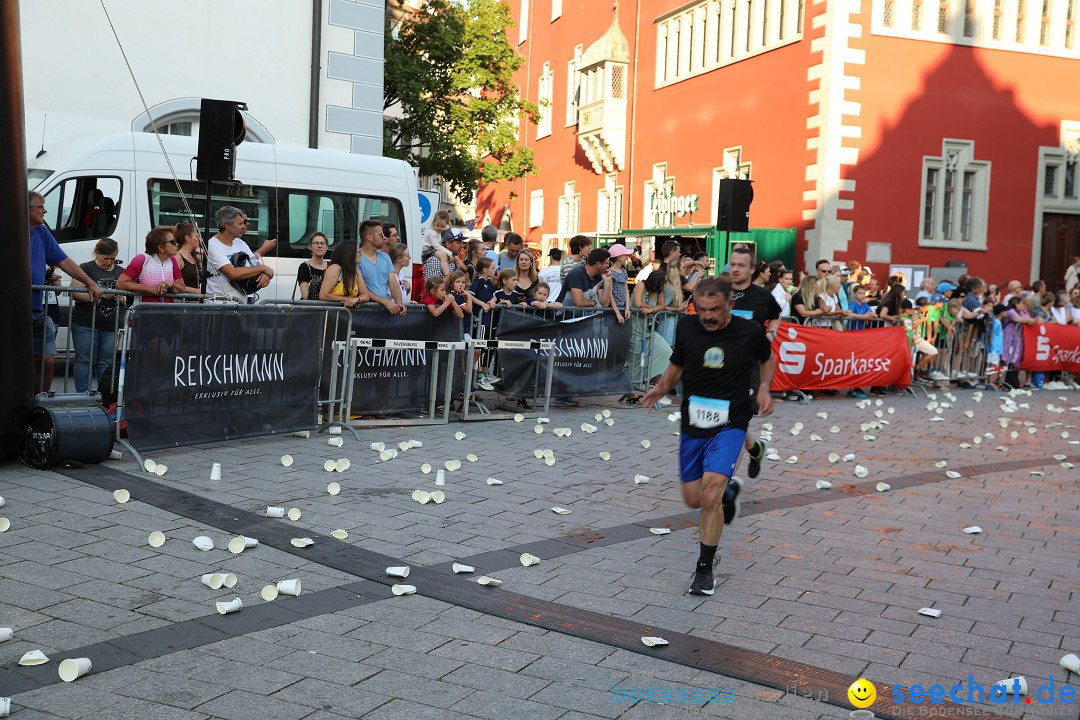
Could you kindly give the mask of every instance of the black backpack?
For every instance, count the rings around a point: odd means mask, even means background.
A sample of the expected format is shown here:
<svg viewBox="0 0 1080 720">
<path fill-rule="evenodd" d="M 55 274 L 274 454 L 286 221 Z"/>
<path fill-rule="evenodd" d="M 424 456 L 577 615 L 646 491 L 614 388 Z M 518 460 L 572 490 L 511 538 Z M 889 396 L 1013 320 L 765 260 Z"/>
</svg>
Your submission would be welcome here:
<svg viewBox="0 0 1080 720">
<path fill-rule="evenodd" d="M 261 275 L 257 275 L 240 280 L 230 279 L 231 285 L 240 292 L 246 295 L 252 295 L 258 292 L 258 281 Z M 229 258 L 230 263 L 236 268 L 251 267 L 250 257 L 246 252 L 237 252 Z"/>
</svg>

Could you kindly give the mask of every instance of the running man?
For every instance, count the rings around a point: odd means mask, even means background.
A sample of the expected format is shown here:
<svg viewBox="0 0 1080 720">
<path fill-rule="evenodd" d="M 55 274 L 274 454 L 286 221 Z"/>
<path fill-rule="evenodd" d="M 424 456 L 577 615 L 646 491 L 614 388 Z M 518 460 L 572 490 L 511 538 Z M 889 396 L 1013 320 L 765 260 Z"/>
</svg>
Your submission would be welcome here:
<svg viewBox="0 0 1080 720">
<path fill-rule="evenodd" d="M 771 293 L 752 282 L 752 274 L 755 263 L 754 253 L 745 246 L 738 246 L 732 250 L 729 265 L 734 315 L 751 320 L 765 327 L 767 339 L 771 342 L 775 337 L 779 326 L 781 309 Z M 766 448 L 764 443 L 748 432 L 744 444 L 749 457 L 747 473 L 751 480 L 759 475 Z M 755 376 L 751 383 L 752 396 L 757 385 Z M 769 386 L 764 386 L 763 394 L 769 394 Z"/>
<path fill-rule="evenodd" d="M 694 294 L 697 314 L 680 318 L 669 365 L 658 383 L 643 397 L 642 404 L 651 408 L 682 379 L 683 387 L 680 451 L 680 475 L 683 499 L 690 508 L 700 508 L 700 554 L 689 593 L 712 596 L 715 586 L 713 567 L 719 560 L 715 552 L 725 524 L 738 517 L 742 480 L 732 478 L 754 410 L 751 382 L 759 368 L 758 410 L 763 417 L 772 413 L 772 399 L 769 391 L 774 371 L 774 362 L 763 324 L 732 315 L 734 300 L 731 286 L 717 277 L 707 277 L 698 284 Z"/>
</svg>

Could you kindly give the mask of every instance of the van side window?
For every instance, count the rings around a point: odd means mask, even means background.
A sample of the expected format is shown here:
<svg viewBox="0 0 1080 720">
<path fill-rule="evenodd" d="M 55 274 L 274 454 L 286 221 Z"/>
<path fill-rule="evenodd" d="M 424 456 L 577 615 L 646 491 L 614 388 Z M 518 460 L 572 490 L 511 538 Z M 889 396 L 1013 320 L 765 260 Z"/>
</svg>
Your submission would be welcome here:
<svg viewBox="0 0 1080 720">
<path fill-rule="evenodd" d="M 393 223 L 398 229 L 400 243 L 408 243 L 408 229 L 402 221 L 403 211 L 400 204 L 396 199 L 377 197 L 359 196 L 359 218 L 361 222 L 368 219 L 378 220 L 383 223 Z M 359 223 L 357 223 L 357 233 L 359 227 Z"/>
<path fill-rule="evenodd" d="M 65 179 L 45 195 L 46 221 L 58 243 L 64 243 L 106 237 L 115 231 L 121 205 L 123 185 L 120 177 L 106 176 L 84 176 Z"/>
<path fill-rule="evenodd" d="M 355 231 L 349 231 L 357 225 L 355 200 L 351 196 L 341 193 L 331 193 L 290 189 L 282 192 L 287 193 L 287 237 L 279 238 L 278 252 L 282 257 L 310 258 L 308 243 L 315 231 L 321 232 L 328 237 L 331 251 L 342 239 L 355 239 Z"/>
<path fill-rule="evenodd" d="M 247 214 L 249 223 L 247 232 L 243 238 L 253 251 L 258 249 L 266 240 L 277 235 L 275 218 L 271 208 L 271 199 L 275 191 L 271 188 L 249 185 L 234 185 L 215 183 L 212 187 L 210 210 L 209 235 L 204 239 L 208 241 L 218 230 L 213 216 L 220 207 L 233 205 Z M 151 218 L 146 230 L 160 226 L 194 221 L 201 231 L 206 230 L 205 213 L 205 183 L 180 180 L 178 189 L 176 180 L 155 178 L 148 181 Z M 137 222 L 137 234 L 142 231 Z"/>
</svg>

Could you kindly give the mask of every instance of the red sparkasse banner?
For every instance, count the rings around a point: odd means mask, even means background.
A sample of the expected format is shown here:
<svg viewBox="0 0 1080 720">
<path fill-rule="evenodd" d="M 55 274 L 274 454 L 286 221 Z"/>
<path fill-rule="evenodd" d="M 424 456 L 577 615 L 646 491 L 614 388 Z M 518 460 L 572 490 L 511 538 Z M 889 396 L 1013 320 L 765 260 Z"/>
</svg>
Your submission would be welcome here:
<svg viewBox="0 0 1080 720">
<path fill-rule="evenodd" d="M 912 356 L 903 326 L 852 331 L 841 331 L 782 323 L 771 346 L 777 363 L 772 386 L 773 391 L 828 389 L 846 389 L 871 386 L 908 386 L 911 380 Z"/>
<path fill-rule="evenodd" d="M 1080 328 L 1050 323 L 1042 323 L 1037 325 L 1028 325 L 1023 328 L 1024 351 L 1020 369 L 1041 372 L 1060 370 L 1071 372 L 1080 372 Z"/>
</svg>

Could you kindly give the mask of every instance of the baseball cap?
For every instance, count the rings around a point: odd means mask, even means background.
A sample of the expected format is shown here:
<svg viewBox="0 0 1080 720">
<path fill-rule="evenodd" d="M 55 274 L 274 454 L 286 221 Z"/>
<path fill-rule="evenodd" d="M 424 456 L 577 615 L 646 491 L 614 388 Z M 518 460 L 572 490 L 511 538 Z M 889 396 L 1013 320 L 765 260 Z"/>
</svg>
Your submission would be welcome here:
<svg viewBox="0 0 1080 720">
<path fill-rule="evenodd" d="M 842 266 L 840 270 L 840 274 L 843 275 L 849 275 L 850 271 L 848 267 L 844 266 Z"/>
<path fill-rule="evenodd" d="M 562 250 L 556 247 L 549 248 L 548 256 L 555 260 L 561 260 L 563 254 Z"/>
<path fill-rule="evenodd" d="M 943 281 L 938 284 L 936 289 L 938 293 L 943 293 L 949 291 L 954 291 L 958 289 L 958 286 L 947 281 Z"/>
<path fill-rule="evenodd" d="M 624 245 L 618 244 L 613 244 L 608 249 L 612 258 L 616 258 L 622 256 L 631 255 L 633 252 Z"/>
</svg>

